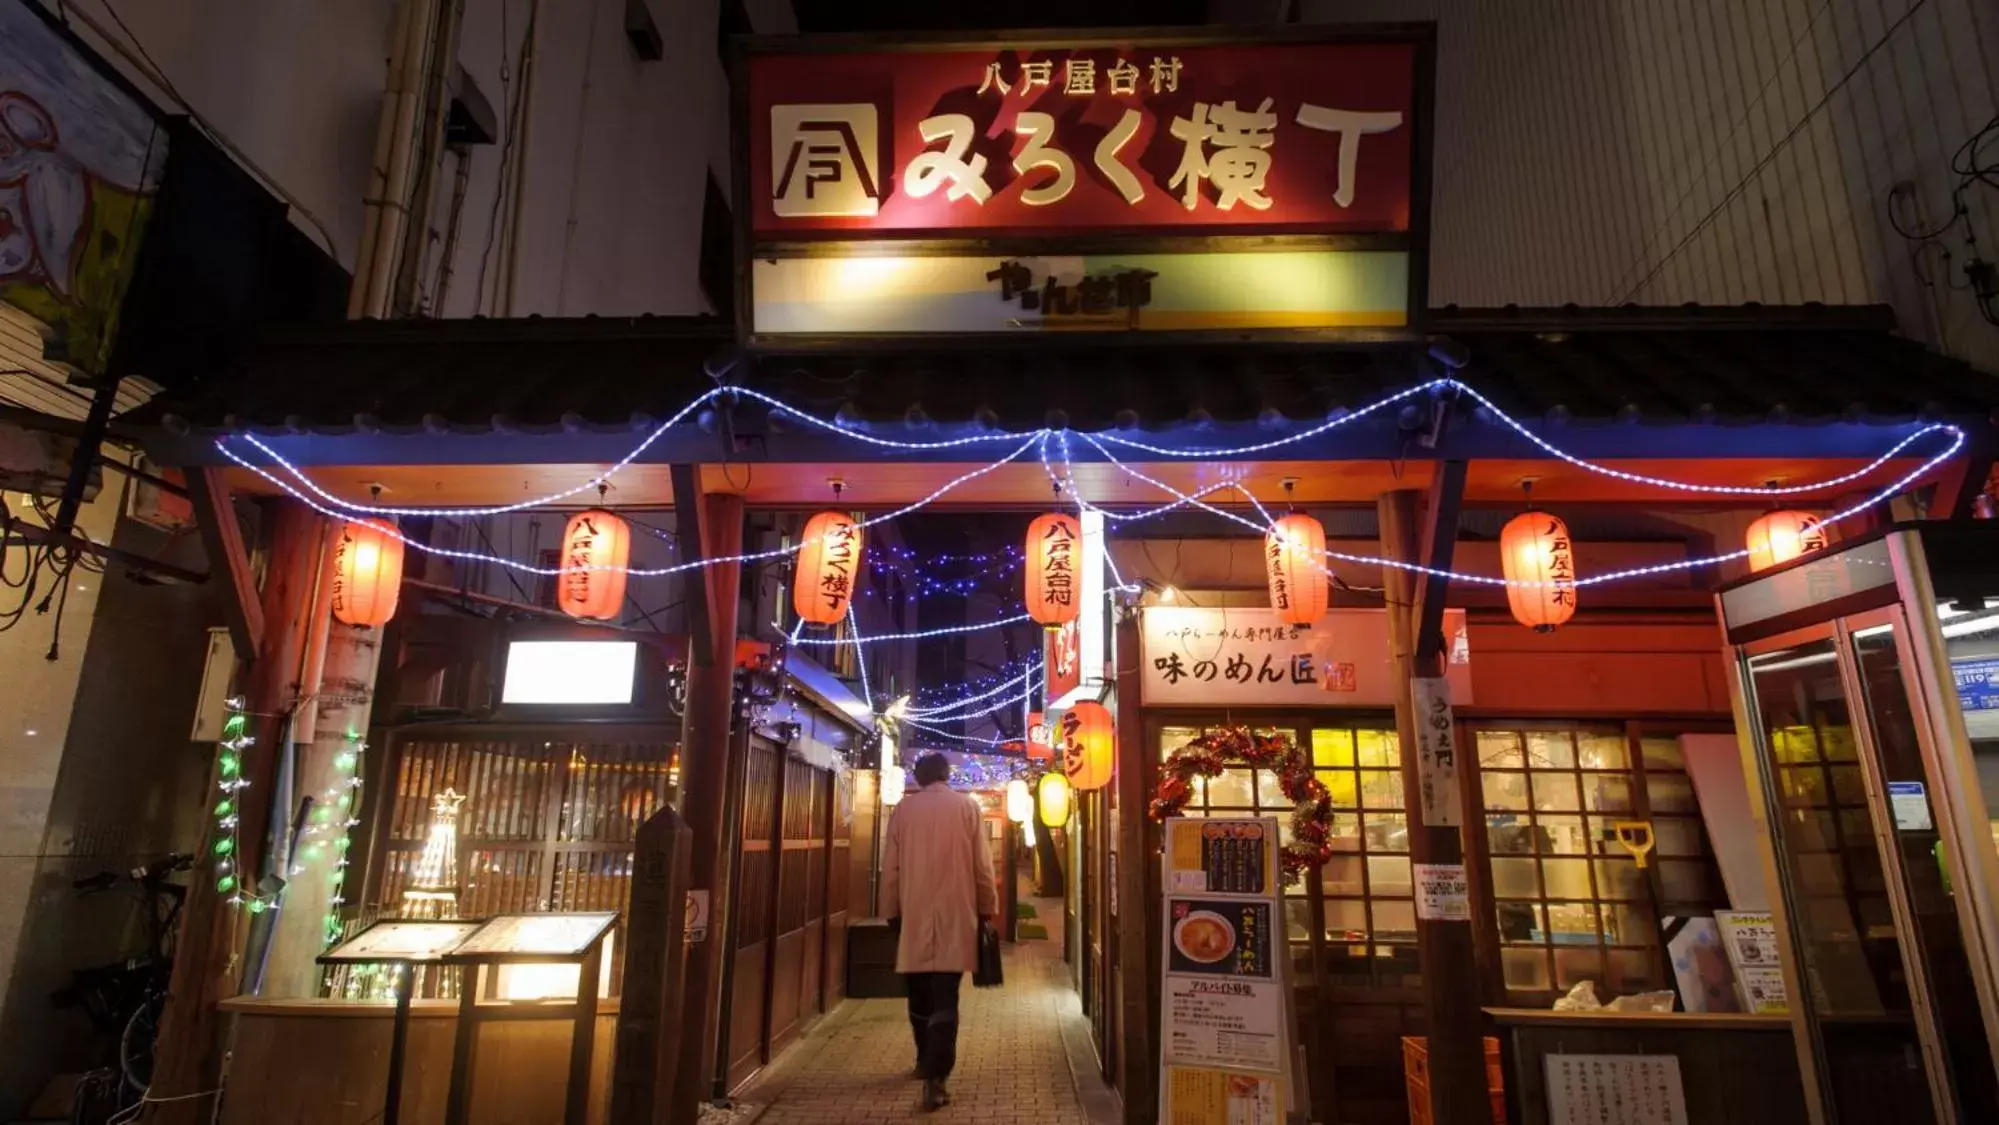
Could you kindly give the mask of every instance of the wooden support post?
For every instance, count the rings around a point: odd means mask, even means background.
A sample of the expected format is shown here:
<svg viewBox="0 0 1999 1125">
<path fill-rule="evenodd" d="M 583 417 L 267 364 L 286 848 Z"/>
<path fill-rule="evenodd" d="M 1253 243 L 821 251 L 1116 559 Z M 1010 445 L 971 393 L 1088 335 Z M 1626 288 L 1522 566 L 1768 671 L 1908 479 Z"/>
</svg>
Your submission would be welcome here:
<svg viewBox="0 0 1999 1125">
<path fill-rule="evenodd" d="M 1428 1032 L 1430 1119 L 1436 1125 L 1489 1125 L 1491 1113 L 1484 1059 L 1480 989 L 1470 923 L 1419 919 L 1417 931 Z M 1396 692 L 1396 709 L 1412 865 L 1462 865 L 1466 855 L 1460 826 L 1422 823 L 1422 784 L 1417 713 L 1412 692 L 1415 678 L 1442 676 L 1446 649 L 1441 627 L 1445 579 L 1391 567 L 1383 568 Z M 1418 528 L 1419 491 L 1399 490 L 1384 494 L 1377 503 L 1383 557 L 1448 571 L 1456 535 L 1456 516 L 1465 474 L 1463 462 L 1441 463 L 1431 491 L 1427 525 Z M 1453 793 L 1450 806 L 1460 808 Z"/>
<path fill-rule="evenodd" d="M 710 891 L 711 918 L 727 917 L 729 891 L 725 848 L 734 844 L 723 839 L 730 771 L 743 768 L 729 753 L 733 703 L 733 671 L 741 563 L 719 560 L 689 573 L 688 601 L 691 606 L 705 598 L 703 617 L 692 618 L 681 753 L 680 811 L 691 833 L 691 889 Z M 722 947 L 721 935 L 711 933 L 710 940 L 689 950 L 685 985 L 687 1033 L 676 1072 L 668 1120 L 676 1125 L 695 1125 L 700 1101 L 708 1091 L 718 1049 Z M 699 557 L 712 560 L 734 559 L 742 550 L 744 514 L 741 496 L 719 494 L 702 497 L 690 494 L 697 483 L 695 472 L 675 466 L 675 508 L 700 511 Z M 682 538 L 683 563 L 697 545 Z"/>
<path fill-rule="evenodd" d="M 238 659 L 253 661 L 263 641 L 264 619 L 254 575 L 244 544 L 227 483 L 218 468 L 188 468 L 186 477 L 200 535 L 208 560 L 210 574 L 223 600 L 223 612 Z"/>
<path fill-rule="evenodd" d="M 660 809 L 641 826 L 634 842 L 633 885 L 626 917 L 623 992 L 614 1045 L 614 1064 L 608 1125 L 654 1125 L 667 1121 L 667 1093 L 672 1090 L 684 1038 L 683 995 L 686 956 L 685 909 L 690 872 L 690 832 L 680 814 L 670 806 Z"/>
<path fill-rule="evenodd" d="M 282 714 L 297 700 L 296 682 L 320 560 L 320 519 L 303 505 L 280 501 L 274 505 L 267 525 L 269 550 L 261 601 L 265 641 L 241 681 L 257 742 L 244 756 L 243 777 L 250 783 L 240 803 L 236 870 L 247 883 L 261 867 L 271 790 L 281 749 Z M 192 880 L 182 916 L 180 939 L 159 1028 L 153 1083 L 154 1105 L 146 1120 L 184 1125 L 208 1120 L 213 1106 L 205 1099 L 174 1100 L 218 1088 L 221 1072 L 217 1003 L 235 992 L 238 914 L 217 890 L 213 871 L 203 866 Z M 213 856 L 212 837 L 197 854 Z"/>
<path fill-rule="evenodd" d="M 1927 515 L 1933 519 L 1967 519 L 1973 517 L 1975 503 L 1984 493 L 1993 471 L 1994 457 L 1988 452 L 1971 451 L 1962 453 L 1944 466 L 1939 475 L 1930 498 Z"/>
<path fill-rule="evenodd" d="M 1110 936 L 1117 944 L 1118 977 L 1106 992 L 1118 1001 L 1118 1084 L 1127 1125 L 1155 1122 L 1158 1112 L 1157 1014 L 1153 1000 L 1159 993 L 1158 939 L 1151 920 L 1158 914 L 1157 900 L 1149 893 L 1159 862 L 1149 845 L 1149 795 L 1154 773 L 1140 708 L 1140 641 L 1137 616 L 1131 615 L 1118 622 L 1115 652 L 1120 655 L 1116 679 L 1115 776 L 1116 814 L 1101 836 L 1115 853 L 1116 930 Z M 1078 949 L 1078 957 L 1087 960 L 1088 950 Z"/>
</svg>

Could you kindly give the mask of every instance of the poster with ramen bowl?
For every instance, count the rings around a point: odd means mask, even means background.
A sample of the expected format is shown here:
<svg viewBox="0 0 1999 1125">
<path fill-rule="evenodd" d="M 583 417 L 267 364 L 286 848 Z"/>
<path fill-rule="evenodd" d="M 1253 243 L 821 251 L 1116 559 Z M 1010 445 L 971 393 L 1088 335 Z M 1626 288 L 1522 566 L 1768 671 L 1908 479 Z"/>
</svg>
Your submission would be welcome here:
<svg viewBox="0 0 1999 1125">
<path fill-rule="evenodd" d="M 1272 908 L 1268 901 L 1171 897 L 1169 901 L 1168 922 L 1169 971 L 1175 973 L 1271 979 L 1275 970 L 1271 949 Z"/>
</svg>

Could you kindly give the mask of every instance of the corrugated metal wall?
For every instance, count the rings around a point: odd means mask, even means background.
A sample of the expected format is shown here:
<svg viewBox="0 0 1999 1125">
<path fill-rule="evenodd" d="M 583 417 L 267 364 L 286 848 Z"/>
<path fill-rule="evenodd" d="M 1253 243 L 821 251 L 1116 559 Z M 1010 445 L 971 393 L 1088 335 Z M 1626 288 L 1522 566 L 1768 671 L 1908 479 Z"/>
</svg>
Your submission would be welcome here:
<svg viewBox="0 0 1999 1125">
<path fill-rule="evenodd" d="M 1309 21 L 1436 18 L 1440 28 L 1433 304 L 1527 304 L 1887 302 L 1896 306 L 1906 331 L 1989 368 L 1999 370 L 1999 330 L 1983 321 L 1964 286 L 1965 226 L 1921 245 L 1895 232 L 1889 207 L 1907 230 L 1933 230 L 1953 213 L 1951 155 L 1994 116 L 1999 53 L 1999 6 L 1979 0 L 1306 0 L 1301 15 Z M 1962 193 L 1971 228 L 1988 260 L 1999 257 L 1999 189 L 1975 184 Z M 1999 136 L 1987 144 L 1988 161 L 1999 160 Z"/>
</svg>

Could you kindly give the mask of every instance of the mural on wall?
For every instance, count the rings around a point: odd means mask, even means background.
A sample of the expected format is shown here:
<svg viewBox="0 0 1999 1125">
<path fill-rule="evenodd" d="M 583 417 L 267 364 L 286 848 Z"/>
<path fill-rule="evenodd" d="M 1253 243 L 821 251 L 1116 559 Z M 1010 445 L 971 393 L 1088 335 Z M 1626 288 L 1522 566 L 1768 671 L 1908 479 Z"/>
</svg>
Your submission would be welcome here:
<svg viewBox="0 0 1999 1125">
<path fill-rule="evenodd" d="M 119 310 L 137 258 L 140 240 L 166 156 L 166 136 L 148 108 L 105 79 L 86 59 L 24 4 L 0 2 L 0 300 L 33 316 L 54 332 L 57 342 L 51 353 L 85 372 L 101 372 L 109 357 Z"/>
</svg>

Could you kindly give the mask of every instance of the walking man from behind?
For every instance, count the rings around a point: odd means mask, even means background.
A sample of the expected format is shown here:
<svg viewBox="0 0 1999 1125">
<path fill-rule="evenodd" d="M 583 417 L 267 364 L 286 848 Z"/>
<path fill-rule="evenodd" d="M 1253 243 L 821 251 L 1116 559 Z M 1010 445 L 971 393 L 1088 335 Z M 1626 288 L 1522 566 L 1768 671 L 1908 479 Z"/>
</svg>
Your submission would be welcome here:
<svg viewBox="0 0 1999 1125">
<path fill-rule="evenodd" d="M 913 771 L 919 790 L 896 804 L 888 826 L 883 854 L 882 910 L 900 928 L 896 968 L 906 981 L 910 1019 L 917 1048 L 916 1074 L 924 1081 L 923 1108 L 932 1111 L 950 1103 L 947 1081 L 955 1064 L 960 984 L 965 974 L 976 971 L 980 924 L 995 924 L 1000 902 L 991 854 L 982 832 L 983 815 L 974 799 L 949 788 L 951 764 L 942 753 L 931 753 L 916 761 Z"/>
</svg>

